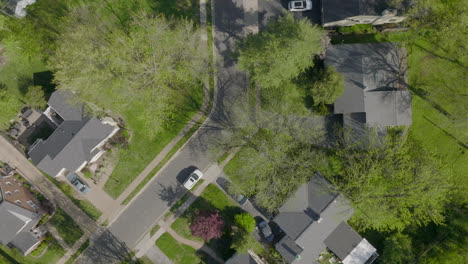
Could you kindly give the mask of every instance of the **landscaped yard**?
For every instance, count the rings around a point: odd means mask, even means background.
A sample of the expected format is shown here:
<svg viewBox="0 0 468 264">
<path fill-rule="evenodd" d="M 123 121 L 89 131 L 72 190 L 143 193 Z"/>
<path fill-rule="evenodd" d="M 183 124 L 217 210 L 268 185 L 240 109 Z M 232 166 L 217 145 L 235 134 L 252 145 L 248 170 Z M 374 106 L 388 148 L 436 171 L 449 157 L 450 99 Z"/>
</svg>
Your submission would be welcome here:
<svg viewBox="0 0 468 264">
<path fill-rule="evenodd" d="M 37 258 L 32 256 L 23 256 L 23 254 L 16 249 L 12 249 L 6 246 L 0 244 L 0 263 L 11 264 L 46 264 L 55 263 L 65 254 L 65 250 L 53 239 L 49 244 L 49 246 L 45 252 L 42 256 Z"/>
<path fill-rule="evenodd" d="M 234 252 L 230 247 L 232 238 L 230 232 L 230 227 L 234 222 L 234 216 L 244 211 L 227 197 L 223 191 L 213 184 L 209 184 L 202 193 L 200 197 L 185 211 L 183 215 L 174 222 L 171 227 L 179 234 L 185 238 L 198 241 L 203 242 L 202 238 L 192 236 L 189 228 L 191 220 L 197 210 L 218 210 L 225 223 L 225 227 L 226 229 L 222 237 L 218 239 L 213 239 L 208 242 L 207 245 L 216 251 L 219 256 L 225 259 L 229 258 Z"/>
<path fill-rule="evenodd" d="M 60 208 L 57 208 L 54 216 L 50 219 L 50 223 L 56 228 L 60 235 L 69 246 L 73 246 L 76 241 L 84 234 L 83 230 L 75 223 L 73 219 Z"/>
<path fill-rule="evenodd" d="M 166 256 L 176 264 L 197 264 L 201 262 L 201 259 L 197 255 L 195 250 L 189 246 L 178 243 L 170 234 L 165 233 L 156 241 L 156 245 L 163 251 Z"/>
</svg>

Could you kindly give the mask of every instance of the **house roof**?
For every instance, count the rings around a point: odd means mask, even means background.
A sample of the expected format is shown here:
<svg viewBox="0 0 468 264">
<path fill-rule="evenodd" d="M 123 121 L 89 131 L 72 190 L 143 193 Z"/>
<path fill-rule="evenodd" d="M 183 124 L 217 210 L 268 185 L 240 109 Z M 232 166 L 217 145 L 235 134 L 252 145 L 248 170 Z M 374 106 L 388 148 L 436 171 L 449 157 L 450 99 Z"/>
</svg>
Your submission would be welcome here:
<svg viewBox="0 0 468 264">
<path fill-rule="evenodd" d="M 32 212 L 27 210 L 7 201 L 2 201 L 0 204 L 0 244 L 6 245 L 11 242 L 20 231 L 24 230 L 28 226 L 34 226 L 39 220 L 38 215 Z"/>
<path fill-rule="evenodd" d="M 363 238 L 356 232 L 345 222 L 341 222 L 329 236 L 324 241 L 326 246 L 339 258 L 343 261 L 359 244 Z"/>
<path fill-rule="evenodd" d="M 11 176 L 7 177 L 0 177 L 0 195 L 4 200 L 9 202 L 14 203 L 18 206 L 33 212 L 38 213 L 40 209 L 39 203 L 34 195 L 21 184 L 15 177 Z M 20 204 L 16 204 L 15 201 L 20 201 Z"/>
<path fill-rule="evenodd" d="M 16 237 L 9 243 L 11 244 L 21 252 L 25 254 L 40 241 L 36 236 L 34 236 L 29 230 L 27 231 L 23 231 L 17 234 Z"/>
<path fill-rule="evenodd" d="M 296 244 L 290 237 L 286 235 L 279 242 L 275 244 L 275 248 L 286 261 L 288 263 L 292 263 L 299 259 L 301 259 L 300 255 L 303 251 L 303 249 Z"/>
<path fill-rule="evenodd" d="M 42 140 L 38 142 L 29 150 L 28 154 L 35 165 L 49 175 L 54 176 L 58 174 L 62 168 L 72 171 L 76 171 L 85 161 L 89 162 L 91 158 L 95 155 L 97 150 L 92 151 L 95 147 L 112 133 L 115 127 L 103 123 L 94 117 L 90 117 L 84 114 L 82 106 L 71 105 L 67 105 L 69 95 L 65 95 L 57 91 L 52 94 L 49 104 L 64 120 L 50 136 L 44 141 Z"/>
<path fill-rule="evenodd" d="M 322 0 L 322 23 L 328 23 L 338 21 L 354 16 L 365 15 L 371 16 L 376 15 L 380 15 L 384 8 L 378 4 L 382 1 L 376 0 Z"/>
<path fill-rule="evenodd" d="M 303 231 L 307 229 L 312 222 L 318 220 L 324 209 L 336 198 L 337 194 L 333 190 L 331 184 L 322 176 L 317 174 L 312 178 L 310 182 L 303 185 L 287 200 L 279 210 L 279 214 L 275 217 L 274 221 L 280 226 L 283 231 L 294 240 L 301 235 Z"/>
<path fill-rule="evenodd" d="M 336 114 L 365 113 L 365 123 L 375 126 L 386 126 L 411 125 L 411 94 L 406 90 L 405 71 L 402 62 L 403 55 L 397 43 L 362 43 L 354 44 L 334 45 L 327 50 L 325 61 L 327 67 L 333 66 L 344 78 L 345 92 L 334 102 L 334 111 Z"/>
</svg>

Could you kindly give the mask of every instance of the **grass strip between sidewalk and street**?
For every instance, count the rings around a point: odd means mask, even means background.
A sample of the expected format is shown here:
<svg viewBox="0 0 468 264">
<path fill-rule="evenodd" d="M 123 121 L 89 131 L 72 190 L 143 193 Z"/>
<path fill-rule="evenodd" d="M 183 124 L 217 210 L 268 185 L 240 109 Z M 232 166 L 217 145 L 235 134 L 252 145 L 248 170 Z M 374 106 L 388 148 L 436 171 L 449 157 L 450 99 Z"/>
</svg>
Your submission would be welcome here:
<svg viewBox="0 0 468 264">
<path fill-rule="evenodd" d="M 72 264 L 79 256 L 83 252 L 87 249 L 90 243 L 88 238 L 78 249 L 65 263 L 66 264 Z"/>
<path fill-rule="evenodd" d="M 207 116 L 203 116 L 175 145 L 163 159 L 148 175 L 126 198 L 122 203 L 122 205 L 127 205 L 143 188 L 160 170 L 172 157 L 190 138 L 198 129 L 205 120 Z"/>
<path fill-rule="evenodd" d="M 73 219 L 73 218 L 60 208 L 56 208 L 55 214 L 53 216 L 50 220 L 51 225 L 55 227 L 57 231 L 62 238 L 70 247 L 73 246 L 76 241 L 81 238 L 84 233 L 83 231 Z"/>
</svg>

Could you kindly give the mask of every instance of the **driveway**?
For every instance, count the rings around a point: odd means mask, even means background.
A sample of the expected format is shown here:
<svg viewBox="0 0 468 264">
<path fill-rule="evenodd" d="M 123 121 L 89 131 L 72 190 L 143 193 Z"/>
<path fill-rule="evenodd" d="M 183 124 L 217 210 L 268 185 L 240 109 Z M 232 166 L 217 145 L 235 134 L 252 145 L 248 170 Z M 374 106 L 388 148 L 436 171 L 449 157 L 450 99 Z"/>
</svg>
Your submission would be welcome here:
<svg viewBox="0 0 468 264">
<path fill-rule="evenodd" d="M 213 142 L 220 134 L 217 124 L 229 118 L 229 110 L 233 103 L 242 99 L 247 90 L 248 80 L 246 73 L 240 72 L 235 68 L 235 64 L 231 56 L 236 40 L 245 33 L 247 28 L 255 27 L 258 20 L 253 18 L 258 17 L 255 10 L 244 11 L 244 2 L 248 3 L 251 0 L 215 0 L 213 4 L 214 10 L 214 43 L 216 48 L 218 65 L 215 94 L 214 106 L 209 119 L 166 165 L 162 168 L 158 174 L 109 226 L 110 232 L 131 249 L 135 247 L 138 242 L 150 229 L 173 203 L 183 196 L 186 191 L 181 184 L 195 167 L 204 172 L 215 159 L 209 150 L 209 142 Z M 81 256 L 76 263 L 111 263 L 116 261 L 105 247 L 107 238 L 103 236 L 95 241 Z"/>
</svg>

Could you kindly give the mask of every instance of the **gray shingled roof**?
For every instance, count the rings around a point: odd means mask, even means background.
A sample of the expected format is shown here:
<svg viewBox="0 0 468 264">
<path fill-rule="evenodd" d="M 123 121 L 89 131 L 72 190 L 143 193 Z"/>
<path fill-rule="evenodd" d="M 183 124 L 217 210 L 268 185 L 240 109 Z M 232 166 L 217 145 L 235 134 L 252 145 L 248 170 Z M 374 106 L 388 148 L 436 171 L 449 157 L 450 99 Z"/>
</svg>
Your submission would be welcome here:
<svg viewBox="0 0 468 264">
<path fill-rule="evenodd" d="M 22 208 L 11 203 L 6 201 L 0 202 L 0 244 L 6 245 L 12 241 L 18 233 L 24 229 L 31 224 L 35 225 L 39 219 L 38 219 L 37 215 L 30 211 Z"/>
<path fill-rule="evenodd" d="M 337 256 L 343 261 L 351 252 L 361 241 L 362 237 L 356 232 L 345 222 L 341 222 L 329 236 L 324 241 L 326 246 Z"/>
<path fill-rule="evenodd" d="M 279 242 L 274 245 L 276 249 L 287 263 L 292 263 L 300 258 L 300 255 L 303 251 L 303 249 L 296 244 L 290 237 L 286 235 Z"/>
<path fill-rule="evenodd" d="M 314 221 L 318 220 L 324 209 L 336 198 L 337 194 L 332 191 L 332 187 L 322 175 L 315 175 L 310 182 L 303 185 L 287 200 L 279 210 L 279 214 L 275 217 L 274 221 L 280 226 L 283 231 L 294 240 L 301 235 L 302 232 Z"/>
<path fill-rule="evenodd" d="M 328 23 L 342 20 L 350 17 L 362 15 L 367 15 L 371 16 L 376 15 L 380 15 L 383 10 L 382 5 L 379 4 L 383 1 L 375 0 L 322 0 L 322 23 Z"/>
<path fill-rule="evenodd" d="M 73 96 L 70 92 L 66 91 L 55 91 L 49 99 L 48 104 L 57 113 L 65 120 L 76 120 L 81 121 L 83 117 L 83 105 L 79 104 L 78 102 L 74 101 Z"/>
<path fill-rule="evenodd" d="M 39 239 L 35 236 L 28 230 L 29 231 L 24 231 L 17 234 L 16 236 L 10 243 L 22 253 L 25 254 L 34 246 L 39 242 Z"/>
<path fill-rule="evenodd" d="M 30 158 L 37 167 L 49 175 L 54 176 L 63 168 L 69 171 L 74 171 L 86 161 L 89 162 L 92 157 L 96 154 L 96 150 L 91 152 L 93 148 L 108 136 L 115 129 L 110 125 L 104 124 L 98 119 L 84 115 L 81 107 L 73 105 L 67 108 L 68 103 L 74 103 L 68 99 L 68 97 L 61 94 L 62 93 L 57 91 L 52 94 L 49 104 L 64 120 L 54 132 L 47 140 L 39 142 L 29 150 L 28 154 Z"/>
<path fill-rule="evenodd" d="M 344 77 L 345 85 L 345 89 L 344 93 L 341 97 L 337 98 L 334 104 L 334 112 L 338 114 L 365 113 L 365 122 L 370 125 L 377 126 L 388 126 L 411 125 L 411 96 L 404 86 L 404 80 L 405 76 L 401 65 L 402 55 L 397 43 L 362 43 L 360 44 L 354 44 L 334 45 L 326 51 L 325 65 L 328 67 L 332 66 Z"/>
</svg>

